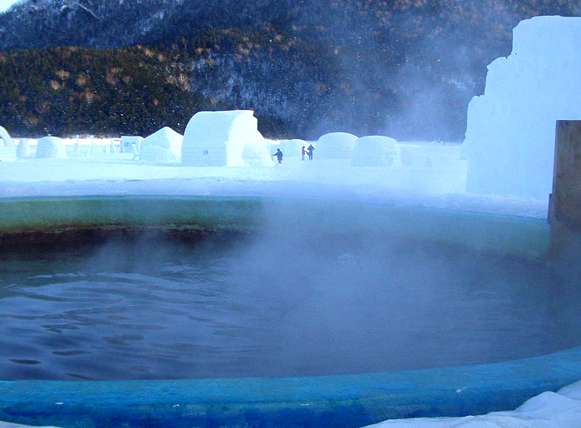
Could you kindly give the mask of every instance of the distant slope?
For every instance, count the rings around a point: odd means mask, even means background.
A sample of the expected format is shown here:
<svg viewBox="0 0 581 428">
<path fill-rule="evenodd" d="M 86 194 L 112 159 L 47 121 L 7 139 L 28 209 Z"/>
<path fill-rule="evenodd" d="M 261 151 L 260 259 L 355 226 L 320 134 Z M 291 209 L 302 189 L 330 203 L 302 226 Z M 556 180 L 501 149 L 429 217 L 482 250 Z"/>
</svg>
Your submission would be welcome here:
<svg viewBox="0 0 581 428">
<path fill-rule="evenodd" d="M 53 132 L 147 132 L 165 124 L 183 129 L 184 121 L 199 108 L 254 108 L 258 113 L 263 131 L 273 135 L 298 135 L 310 138 L 333 128 L 362 134 L 388 133 L 400 138 L 461 139 L 464 131 L 466 107 L 470 97 L 482 91 L 486 66 L 492 59 L 509 53 L 512 27 L 523 18 L 541 14 L 581 15 L 581 2 L 558 0 L 403 0 L 393 1 L 362 0 L 28 0 L 0 17 L 0 76 L 0 123 L 18 132 L 39 133 L 49 129 Z M 78 96 L 79 88 L 67 79 L 55 90 L 54 75 L 62 70 L 74 76 L 84 73 L 94 77 L 93 101 Z M 112 86 L 97 75 L 119 68 L 132 73 L 131 85 Z M 157 107 L 142 103 L 149 93 L 157 93 Z M 70 49 L 53 49 L 65 46 L 89 47 L 65 58 Z M 101 117 L 106 109 L 114 109 L 120 116 Z M 164 58 L 156 62 L 144 52 Z M 24 103 L 21 92 L 28 94 Z"/>
</svg>

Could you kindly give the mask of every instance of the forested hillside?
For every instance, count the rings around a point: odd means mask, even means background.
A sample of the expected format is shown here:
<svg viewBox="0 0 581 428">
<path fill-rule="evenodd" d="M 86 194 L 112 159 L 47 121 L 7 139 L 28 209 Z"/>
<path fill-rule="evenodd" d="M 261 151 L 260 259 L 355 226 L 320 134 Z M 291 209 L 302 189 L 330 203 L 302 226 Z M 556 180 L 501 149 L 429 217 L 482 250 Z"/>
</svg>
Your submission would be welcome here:
<svg viewBox="0 0 581 428">
<path fill-rule="evenodd" d="M 360 134 L 386 133 L 401 138 L 462 139 L 465 127 L 466 106 L 472 96 L 482 92 L 487 63 L 510 52 L 512 28 L 523 18 L 544 14 L 581 15 L 581 5 L 578 1 L 552 0 L 272 0 L 58 0 L 28 0 L 0 16 L 0 124 L 20 135 L 96 133 L 101 134 L 148 133 L 166 124 L 182 132 L 188 119 L 197 109 L 248 108 L 256 110 L 262 130 L 268 135 L 314 137 L 328 130 L 345 130 Z"/>
</svg>

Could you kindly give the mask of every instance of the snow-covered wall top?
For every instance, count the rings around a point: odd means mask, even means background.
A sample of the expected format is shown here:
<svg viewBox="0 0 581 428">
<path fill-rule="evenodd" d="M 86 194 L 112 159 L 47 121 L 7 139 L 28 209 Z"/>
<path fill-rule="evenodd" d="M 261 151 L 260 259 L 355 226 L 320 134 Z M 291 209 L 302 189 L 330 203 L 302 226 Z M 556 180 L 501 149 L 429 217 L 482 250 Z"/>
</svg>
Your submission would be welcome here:
<svg viewBox="0 0 581 428">
<path fill-rule="evenodd" d="M 513 30 L 513 49 L 510 57 L 497 59 L 489 65 L 484 95 L 472 99 L 468 109 L 468 120 L 464 151 L 470 162 L 468 181 L 468 191 L 479 193 L 502 194 L 530 198 L 545 199 L 551 191 L 553 171 L 555 129 L 556 119 L 581 119 L 581 27 L 581 18 L 547 17 L 536 17 L 522 22 Z"/>
<path fill-rule="evenodd" d="M 272 164 L 268 147 L 258 129 L 257 121 L 253 111 L 245 110 L 229 111 L 198 112 L 190 120 L 186 128 L 182 150 L 182 163 L 190 165 L 209 166 L 243 166 L 259 164 Z"/>
</svg>

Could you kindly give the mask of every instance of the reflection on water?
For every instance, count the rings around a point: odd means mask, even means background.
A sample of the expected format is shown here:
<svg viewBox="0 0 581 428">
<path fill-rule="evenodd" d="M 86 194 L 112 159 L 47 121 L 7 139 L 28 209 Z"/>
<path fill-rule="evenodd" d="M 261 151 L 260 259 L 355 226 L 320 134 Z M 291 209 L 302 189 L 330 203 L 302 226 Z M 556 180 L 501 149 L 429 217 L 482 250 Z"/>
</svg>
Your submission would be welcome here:
<svg viewBox="0 0 581 428">
<path fill-rule="evenodd" d="M 105 245 L 81 248 L 8 253 L 1 254 L 0 291 L 0 379 L 149 379 L 204 377 L 309 375 L 419 368 L 496 361 L 546 353 L 581 343 L 581 303 L 576 287 L 569 287 L 542 265 L 500 259 L 447 248 L 431 248 L 371 241 L 363 237 L 346 240 L 322 237 L 291 239 L 272 236 L 230 243 L 213 238 L 198 244 L 173 243 L 155 235 L 135 240 L 113 240 Z"/>
</svg>

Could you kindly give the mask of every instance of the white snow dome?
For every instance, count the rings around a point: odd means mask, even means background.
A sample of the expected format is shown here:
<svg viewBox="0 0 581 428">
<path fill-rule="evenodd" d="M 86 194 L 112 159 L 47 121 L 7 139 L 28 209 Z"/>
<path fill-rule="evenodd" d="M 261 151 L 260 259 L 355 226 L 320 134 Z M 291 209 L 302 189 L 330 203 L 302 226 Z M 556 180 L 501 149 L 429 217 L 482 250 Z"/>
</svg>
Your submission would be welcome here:
<svg viewBox="0 0 581 428">
<path fill-rule="evenodd" d="M 258 130 L 257 120 L 252 110 L 236 110 L 234 111 L 211 111 L 198 112 L 190 119 L 185 132 L 182 150 L 182 163 L 186 165 L 205 166 L 273 166 L 270 148 Z"/>
<path fill-rule="evenodd" d="M 12 146 L 13 142 L 9 134 L 5 128 L 1 126 L 0 127 L 0 145 L 7 146 Z"/>
<path fill-rule="evenodd" d="M 352 134 L 343 132 L 335 132 L 326 134 L 320 137 L 316 145 L 317 152 L 316 153 L 317 158 L 322 159 L 351 159 L 354 144 L 358 137 Z"/>
<path fill-rule="evenodd" d="M 289 139 L 287 140 L 280 140 L 278 148 L 280 148 L 286 158 L 287 157 L 292 158 L 300 156 L 303 145 L 306 149 L 309 145 L 305 140 L 297 139 Z"/>
<path fill-rule="evenodd" d="M 183 136 L 169 127 L 164 127 L 146 138 L 142 141 L 141 150 L 141 159 L 146 161 L 167 163 L 165 162 L 179 162 L 181 159 L 181 155 L 183 140 Z"/>
<path fill-rule="evenodd" d="M 353 151 L 352 162 L 352 166 L 363 167 L 372 167 L 393 166 L 399 163 L 399 147 L 396 140 L 392 138 L 384 136 L 365 136 L 356 140 Z"/>
<path fill-rule="evenodd" d="M 16 154 L 17 158 L 22 159 L 26 158 L 31 156 L 30 151 L 31 153 L 31 147 L 30 143 L 28 139 L 21 139 L 18 145 L 16 150 Z"/>
<path fill-rule="evenodd" d="M 67 157 L 66 147 L 63 140 L 57 137 L 48 136 L 50 137 L 45 137 L 38 140 L 36 154 L 36 158 L 66 159 Z"/>
</svg>

